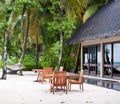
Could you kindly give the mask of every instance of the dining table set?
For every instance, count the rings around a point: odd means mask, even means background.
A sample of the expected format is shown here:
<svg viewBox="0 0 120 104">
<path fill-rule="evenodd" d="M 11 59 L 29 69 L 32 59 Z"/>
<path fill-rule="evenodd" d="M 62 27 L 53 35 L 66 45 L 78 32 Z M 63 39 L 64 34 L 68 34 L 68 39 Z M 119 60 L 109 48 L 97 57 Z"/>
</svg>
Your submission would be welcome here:
<svg viewBox="0 0 120 104">
<path fill-rule="evenodd" d="M 83 72 L 85 71 L 81 70 L 80 73 L 80 74 L 73 73 L 69 72 L 67 72 L 62 68 L 64 67 L 60 67 L 59 70 L 53 70 L 53 68 L 51 67 L 45 67 L 42 69 L 31 69 L 36 72 L 37 72 L 37 80 L 36 78 L 35 82 L 39 82 L 43 84 L 43 83 L 47 81 L 47 78 L 50 84 L 50 91 L 53 92 L 54 95 L 54 92 L 58 90 L 62 90 L 67 93 L 69 91 L 71 91 L 71 85 L 74 84 L 79 84 L 80 86 L 80 91 L 82 86 L 82 92 L 83 90 L 83 86 L 84 78 L 83 74 L 84 74 Z"/>
</svg>

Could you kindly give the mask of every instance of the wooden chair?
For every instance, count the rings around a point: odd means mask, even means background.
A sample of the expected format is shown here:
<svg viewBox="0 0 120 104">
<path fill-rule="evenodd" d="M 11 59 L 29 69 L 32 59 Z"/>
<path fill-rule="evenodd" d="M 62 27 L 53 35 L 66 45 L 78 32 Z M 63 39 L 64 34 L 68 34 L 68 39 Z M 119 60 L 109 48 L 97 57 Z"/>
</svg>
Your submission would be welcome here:
<svg viewBox="0 0 120 104">
<path fill-rule="evenodd" d="M 38 82 L 42 82 L 42 84 L 45 80 L 44 79 L 44 70 L 40 70 L 39 72 L 38 70 L 38 76 L 37 80 Z"/>
<path fill-rule="evenodd" d="M 51 67 L 44 67 L 44 68 L 43 71 L 44 69 L 43 74 L 43 79 L 46 80 L 44 79 L 49 79 L 49 83 L 53 73 L 53 68 Z"/>
<path fill-rule="evenodd" d="M 71 85 L 74 84 L 79 84 L 80 86 L 80 91 L 81 89 L 81 85 L 82 87 L 82 92 L 84 90 L 83 85 L 84 79 L 84 75 L 83 77 L 84 71 L 82 69 L 80 73 L 79 80 L 72 79 L 68 79 L 68 88 L 71 92 Z M 79 78 L 77 77 L 75 76 L 74 78 Z"/>
<path fill-rule="evenodd" d="M 53 74 L 53 68 L 51 67 L 44 67 L 43 70 L 39 70 L 38 73 L 38 81 L 43 83 L 45 80 L 46 79 L 50 79 L 51 77 L 52 72 Z"/>
<path fill-rule="evenodd" d="M 51 93 L 52 91 L 54 95 L 55 90 L 56 90 L 60 87 L 59 91 L 60 90 L 64 90 L 65 93 L 65 90 L 67 95 L 67 86 L 66 75 L 66 71 L 56 71 L 53 73 L 53 77 L 51 81 L 50 87 Z"/>
</svg>

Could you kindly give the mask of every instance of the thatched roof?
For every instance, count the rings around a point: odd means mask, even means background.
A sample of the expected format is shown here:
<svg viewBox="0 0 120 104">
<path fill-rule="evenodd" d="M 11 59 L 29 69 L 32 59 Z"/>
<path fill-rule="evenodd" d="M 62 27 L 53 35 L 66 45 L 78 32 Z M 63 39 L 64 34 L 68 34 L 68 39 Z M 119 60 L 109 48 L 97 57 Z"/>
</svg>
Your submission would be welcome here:
<svg viewBox="0 0 120 104">
<path fill-rule="evenodd" d="M 102 39 L 105 38 L 116 35 L 120 35 L 120 0 L 110 0 L 110 2 L 106 4 L 103 5 L 102 8 L 101 8 L 89 19 L 88 20 L 88 21 L 75 31 L 71 37 L 67 40 L 66 44 L 77 44 L 83 41 L 90 40 Z"/>
</svg>

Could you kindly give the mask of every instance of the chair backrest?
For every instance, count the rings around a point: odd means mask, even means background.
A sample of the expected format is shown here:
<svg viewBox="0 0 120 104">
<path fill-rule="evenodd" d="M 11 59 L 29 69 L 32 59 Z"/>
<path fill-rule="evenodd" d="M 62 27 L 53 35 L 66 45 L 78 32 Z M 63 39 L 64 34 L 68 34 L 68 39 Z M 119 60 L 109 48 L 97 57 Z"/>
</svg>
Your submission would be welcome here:
<svg viewBox="0 0 120 104">
<path fill-rule="evenodd" d="M 82 70 L 81 69 L 80 74 L 79 82 L 83 83 L 84 79 L 84 70 Z"/>
<path fill-rule="evenodd" d="M 44 75 L 48 74 L 52 74 L 53 72 L 53 70 L 51 69 L 48 69 L 44 70 Z"/>
<path fill-rule="evenodd" d="M 53 68 L 51 67 L 44 67 L 43 71 L 44 69 L 44 75 L 48 74 L 52 74 L 53 72 Z"/>
<path fill-rule="evenodd" d="M 51 67 L 45 67 L 42 69 L 46 70 L 50 69 L 48 70 L 53 70 L 53 68 Z"/>
<path fill-rule="evenodd" d="M 59 71 L 63 71 L 63 68 L 65 67 L 61 66 L 60 65 Z"/>
<path fill-rule="evenodd" d="M 53 85 L 56 86 L 66 86 L 66 71 L 55 71 L 54 74 L 53 81 Z"/>
</svg>

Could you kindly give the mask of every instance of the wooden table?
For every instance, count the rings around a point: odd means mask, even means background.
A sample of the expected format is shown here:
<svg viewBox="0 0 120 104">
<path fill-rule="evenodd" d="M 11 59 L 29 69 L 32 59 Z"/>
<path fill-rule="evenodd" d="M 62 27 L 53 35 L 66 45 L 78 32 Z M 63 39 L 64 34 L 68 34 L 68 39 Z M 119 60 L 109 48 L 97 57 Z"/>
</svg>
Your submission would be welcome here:
<svg viewBox="0 0 120 104">
<path fill-rule="evenodd" d="M 66 77 L 67 79 L 71 78 L 75 78 L 73 77 L 78 78 L 81 76 L 78 74 L 66 72 Z M 53 74 L 49 74 L 45 76 L 52 77 L 53 77 Z"/>
<path fill-rule="evenodd" d="M 38 75 L 37 78 L 38 79 L 34 81 L 37 82 L 42 82 L 42 84 L 45 80 L 46 79 L 52 78 L 52 74 L 53 76 L 52 71 L 53 70 L 45 69 L 46 70 L 42 69 L 32 69 L 33 71 L 37 71 Z M 50 74 L 49 75 L 49 73 L 50 73 Z"/>
<path fill-rule="evenodd" d="M 43 83 L 45 81 L 43 77 L 44 71 L 46 70 L 40 69 L 32 69 L 32 70 L 37 72 L 38 73 L 37 80 L 36 78 L 35 82 L 42 82 Z M 67 79 L 71 78 L 75 78 L 73 77 L 78 78 L 79 78 L 80 75 L 78 74 L 67 72 L 66 73 L 66 77 Z M 53 77 L 53 74 L 48 74 L 44 76 L 51 78 Z"/>
<path fill-rule="evenodd" d="M 41 80 L 39 80 L 40 75 L 41 71 L 43 74 L 43 69 L 32 69 L 32 71 L 36 71 L 38 74 L 37 79 L 33 82 L 41 82 Z"/>
</svg>

